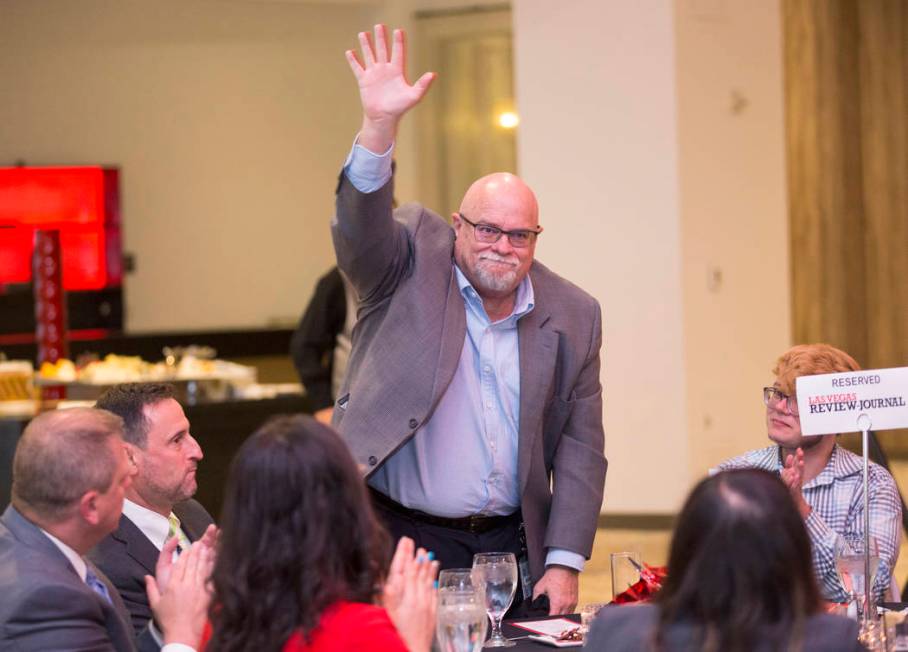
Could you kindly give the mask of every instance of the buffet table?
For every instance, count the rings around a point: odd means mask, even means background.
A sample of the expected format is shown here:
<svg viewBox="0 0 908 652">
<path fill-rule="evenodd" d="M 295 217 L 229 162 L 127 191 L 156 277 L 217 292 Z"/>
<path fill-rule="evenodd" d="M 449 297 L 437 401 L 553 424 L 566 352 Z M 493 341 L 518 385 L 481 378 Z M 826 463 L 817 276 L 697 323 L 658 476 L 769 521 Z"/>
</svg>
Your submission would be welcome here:
<svg viewBox="0 0 908 652">
<path fill-rule="evenodd" d="M 312 412 L 305 396 L 296 394 L 253 400 L 230 400 L 183 405 L 191 426 L 191 432 L 203 450 L 204 458 L 199 465 L 197 476 L 199 487 L 196 497 L 217 520 L 220 511 L 227 474 L 232 457 L 248 436 L 271 416 L 278 414 Z M 29 420 L 27 416 L 0 417 L 0 510 L 9 502 L 12 479 L 12 462 L 16 444 L 22 431 Z"/>
</svg>

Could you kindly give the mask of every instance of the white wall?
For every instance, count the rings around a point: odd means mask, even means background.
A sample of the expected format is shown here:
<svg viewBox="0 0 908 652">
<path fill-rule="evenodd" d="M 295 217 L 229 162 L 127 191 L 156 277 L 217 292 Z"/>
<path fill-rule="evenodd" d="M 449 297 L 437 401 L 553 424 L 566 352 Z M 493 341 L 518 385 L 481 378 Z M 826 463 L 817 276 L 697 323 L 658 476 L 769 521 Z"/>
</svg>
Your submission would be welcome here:
<svg viewBox="0 0 908 652">
<path fill-rule="evenodd" d="M 545 232 L 537 249 L 540 259 L 596 296 L 602 305 L 604 326 L 603 375 L 605 402 L 606 451 L 609 461 L 606 508 L 612 511 L 670 511 L 674 506 L 676 494 L 688 482 L 683 344 L 681 266 L 673 23 L 670 4 L 577 0 L 560 4 L 557 12 L 544 0 L 518 0 L 514 6 L 517 102 L 522 120 L 519 135 L 520 172 L 538 193 Z M 652 491 L 642 486 L 639 478 L 647 469 L 659 479 Z"/>
<path fill-rule="evenodd" d="M 719 2 L 676 2 L 677 70 L 679 121 L 685 344 L 688 399 L 688 430 L 693 474 L 698 475 L 720 461 L 746 450 L 767 445 L 760 388 L 772 382 L 771 370 L 777 357 L 791 345 L 788 233 L 786 191 L 781 17 L 779 3 L 726 0 Z"/>
<path fill-rule="evenodd" d="M 368 6 L 195 0 L 6 0 L 0 4 L 0 70 L 4 101 L 0 102 L 0 165 L 23 159 L 33 165 L 103 163 L 121 166 L 125 248 L 136 254 L 137 272 L 126 279 L 127 327 L 130 331 L 249 327 L 297 319 L 318 277 L 334 262 L 328 228 L 338 170 L 360 122 L 356 87 L 343 56 L 344 49 L 355 46 L 355 33 L 375 23 L 378 9 Z"/>
<path fill-rule="evenodd" d="M 595 295 L 603 305 L 606 452 L 610 462 L 604 510 L 611 512 L 672 512 L 678 507 L 692 481 L 720 459 L 763 444 L 759 390 L 768 378 L 768 368 L 789 342 L 780 44 L 781 21 L 777 4 L 732 0 L 704 3 L 646 1 L 637 3 L 574 0 L 554 6 L 545 0 L 516 0 L 514 10 L 517 98 L 522 120 L 519 135 L 520 172 L 538 192 L 546 231 L 537 251 L 542 260 Z M 738 89 L 751 100 L 743 116 L 727 117 L 732 89 Z M 709 269 L 721 269 L 723 281 L 714 292 L 706 288 Z M 769 272 L 774 279 L 769 293 L 763 278 Z"/>
</svg>

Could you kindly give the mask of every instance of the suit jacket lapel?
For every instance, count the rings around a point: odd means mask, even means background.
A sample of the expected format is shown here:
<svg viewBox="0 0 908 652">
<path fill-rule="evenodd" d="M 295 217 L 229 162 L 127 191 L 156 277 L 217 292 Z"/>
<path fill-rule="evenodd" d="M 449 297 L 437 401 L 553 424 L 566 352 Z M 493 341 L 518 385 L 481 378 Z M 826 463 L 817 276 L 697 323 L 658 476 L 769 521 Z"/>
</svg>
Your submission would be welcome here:
<svg viewBox="0 0 908 652">
<path fill-rule="evenodd" d="M 133 629 L 129 613 L 125 606 L 119 593 L 108 578 L 91 561 L 86 558 L 86 564 L 99 579 L 106 585 L 111 601 L 109 605 L 99 596 L 104 608 L 105 623 L 115 649 L 129 651 L 134 650 L 133 637 Z"/>
<path fill-rule="evenodd" d="M 450 280 L 444 314 L 442 319 L 443 323 L 438 363 L 435 375 L 435 385 L 433 391 L 433 409 L 453 378 L 460 360 L 466 335 L 466 317 L 464 301 L 459 288 L 452 263 Z"/>
<path fill-rule="evenodd" d="M 123 544 L 128 555 L 147 570 L 150 574 L 154 575 L 156 563 L 160 553 L 143 532 L 125 515 L 121 515 L 119 526 L 112 534 L 112 538 Z"/>
<path fill-rule="evenodd" d="M 202 506 L 190 498 L 189 500 L 175 504 L 173 508 L 174 513 L 180 521 L 181 528 L 191 542 L 194 542 L 201 538 L 209 524 L 213 522 L 204 510 Z"/>
<path fill-rule="evenodd" d="M 99 601 L 104 614 L 106 628 L 115 649 L 127 652 L 134 650 L 129 615 L 116 589 L 102 572 L 85 558 L 86 563 L 108 588 L 112 604 L 109 604 L 86 585 L 84 590 Z M 59 564 L 62 572 L 71 573 L 74 582 L 82 582 L 78 574 L 66 557 L 49 538 L 44 535 L 38 527 L 29 521 L 10 505 L 3 514 L 2 520 L 13 535 L 25 545 L 39 551 L 49 559 Z"/>
<path fill-rule="evenodd" d="M 557 355 L 558 333 L 546 327 L 550 316 L 545 307 L 545 288 L 533 278 L 534 284 L 535 306 L 533 310 L 518 321 L 520 381 L 520 401 L 518 459 L 518 476 L 520 492 L 524 490 L 528 477 L 532 454 L 536 439 L 542 429 L 542 422 L 545 403 L 553 377 Z"/>
</svg>

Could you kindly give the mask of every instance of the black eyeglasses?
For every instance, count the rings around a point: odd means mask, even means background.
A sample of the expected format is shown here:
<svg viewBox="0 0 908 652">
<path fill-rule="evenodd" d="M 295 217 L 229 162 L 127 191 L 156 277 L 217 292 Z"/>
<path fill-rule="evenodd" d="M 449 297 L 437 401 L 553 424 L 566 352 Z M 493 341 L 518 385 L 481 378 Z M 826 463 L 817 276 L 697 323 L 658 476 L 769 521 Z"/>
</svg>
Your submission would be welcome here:
<svg viewBox="0 0 908 652">
<path fill-rule="evenodd" d="M 505 230 L 492 225 L 481 223 L 475 223 L 466 218 L 462 213 L 456 213 L 460 218 L 474 229 L 474 233 L 477 241 L 487 244 L 491 244 L 496 242 L 500 239 L 502 235 L 507 235 L 511 245 L 517 248 L 521 248 L 529 246 L 542 231 L 542 227 L 538 227 L 534 230 L 526 229 Z"/>
<path fill-rule="evenodd" d="M 788 412 L 794 416 L 799 415 L 799 411 L 796 397 L 790 396 L 782 392 L 776 387 L 763 387 L 763 401 L 766 406 L 778 409 L 778 405 L 784 400 L 786 401 Z"/>
</svg>

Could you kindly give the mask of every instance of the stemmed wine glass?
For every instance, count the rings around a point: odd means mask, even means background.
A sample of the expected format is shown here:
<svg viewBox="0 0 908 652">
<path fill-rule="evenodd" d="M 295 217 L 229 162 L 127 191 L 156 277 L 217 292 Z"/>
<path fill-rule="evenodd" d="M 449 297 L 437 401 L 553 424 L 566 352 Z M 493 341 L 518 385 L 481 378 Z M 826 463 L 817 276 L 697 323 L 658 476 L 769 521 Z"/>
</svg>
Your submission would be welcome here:
<svg viewBox="0 0 908 652">
<path fill-rule="evenodd" d="M 492 634 L 489 640 L 484 644 L 483 648 L 498 647 L 512 647 L 516 644 L 504 637 L 501 632 L 501 622 L 504 615 L 512 603 L 514 598 L 517 586 L 517 563 L 514 553 L 479 553 L 474 556 L 473 568 L 478 572 L 485 590 L 485 601 L 486 611 L 492 624 Z"/>
</svg>

